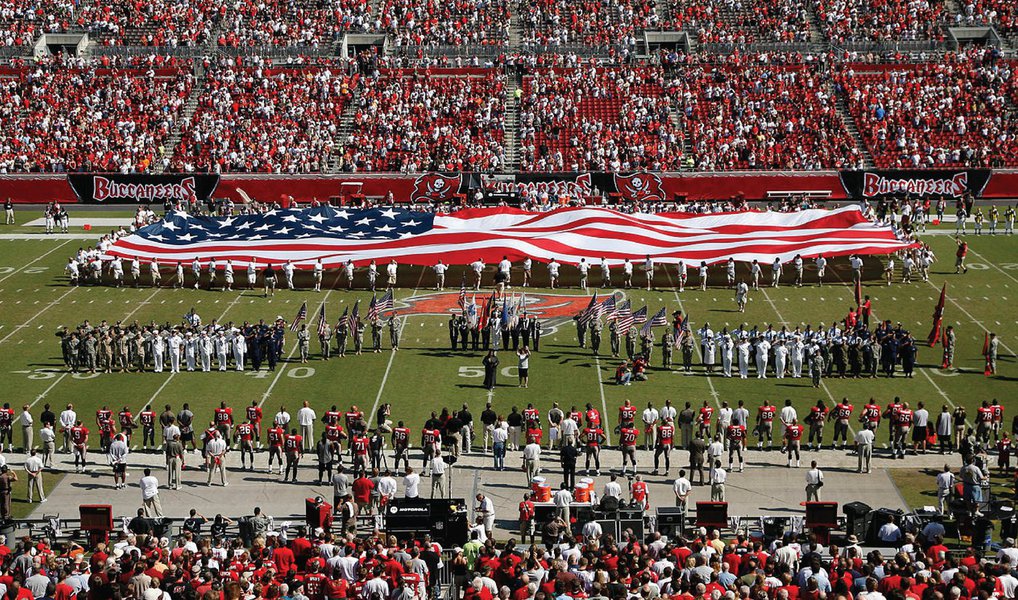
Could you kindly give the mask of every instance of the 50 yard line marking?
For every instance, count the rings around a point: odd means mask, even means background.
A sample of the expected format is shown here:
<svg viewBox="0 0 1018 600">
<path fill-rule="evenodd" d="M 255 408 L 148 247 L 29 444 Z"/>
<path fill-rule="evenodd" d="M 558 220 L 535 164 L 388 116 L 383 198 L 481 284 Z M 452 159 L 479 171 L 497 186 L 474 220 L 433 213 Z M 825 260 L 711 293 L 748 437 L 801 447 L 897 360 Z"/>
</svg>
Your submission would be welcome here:
<svg viewBox="0 0 1018 600">
<path fill-rule="evenodd" d="M 369 420 L 373 418 L 375 414 L 383 394 L 392 365 L 397 352 L 395 351 L 390 351 L 390 356 L 377 394 L 373 405 L 370 412 L 366 415 Z M 427 267 L 422 265 L 420 274 L 416 285 L 409 298 L 415 297 L 420 289 L 422 280 Z M 414 315 L 407 315 L 403 320 L 399 334 L 401 339 L 409 318 Z M 489 399 L 492 397 L 489 393 Z"/>
</svg>

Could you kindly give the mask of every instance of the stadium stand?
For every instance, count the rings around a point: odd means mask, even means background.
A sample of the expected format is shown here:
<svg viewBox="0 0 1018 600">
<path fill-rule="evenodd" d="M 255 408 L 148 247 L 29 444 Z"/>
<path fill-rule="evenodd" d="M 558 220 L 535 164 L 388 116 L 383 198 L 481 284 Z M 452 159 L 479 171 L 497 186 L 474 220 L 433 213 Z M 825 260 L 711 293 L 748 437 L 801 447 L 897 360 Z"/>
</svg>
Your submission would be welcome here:
<svg viewBox="0 0 1018 600">
<path fill-rule="evenodd" d="M 523 142 L 522 169 L 531 171 L 596 170 L 620 171 L 643 170 L 676 170 L 682 161 L 682 133 L 671 119 L 663 72 L 659 67 L 626 69 L 577 68 L 567 72 L 541 71 L 524 78 L 520 136 Z"/>
<path fill-rule="evenodd" d="M 147 172 L 166 158 L 164 144 L 178 123 L 183 108 L 194 86 L 194 80 L 189 63 L 180 63 L 174 68 L 104 68 L 92 62 L 80 67 L 65 65 L 58 59 L 7 70 L 0 78 L 0 84 L 7 99 L 0 111 L 0 169 L 9 172 L 84 170 L 123 172 Z"/>
<path fill-rule="evenodd" d="M 503 46 L 507 45 L 510 16 L 509 3 L 505 0 L 478 3 L 465 0 L 441 1 L 433 0 L 384 0 L 381 11 L 381 23 L 384 30 L 391 35 L 394 43 L 399 46 L 451 46 L 470 45 Z"/>
<path fill-rule="evenodd" d="M 715 43 L 794 42 L 809 42 L 811 36 L 809 14 L 804 4 L 785 0 L 771 2 L 756 0 L 727 0 L 723 2 L 714 2 L 710 0 L 697 0 L 690 2 L 673 0 L 670 4 L 671 26 L 677 29 L 684 29 L 695 32 L 701 42 Z"/>
<path fill-rule="evenodd" d="M 346 143 L 341 165 L 361 171 L 384 171 L 413 172 L 425 170 L 497 170 L 503 165 L 504 120 L 506 94 L 504 78 L 493 72 L 481 76 L 427 75 L 423 72 L 394 70 L 375 78 L 365 78 L 354 104 L 353 129 Z"/>
<path fill-rule="evenodd" d="M 1009 166 L 1018 164 L 1015 153 L 1018 128 L 1013 111 L 1012 65 L 1005 62 L 985 62 L 983 51 L 944 56 L 944 62 L 905 65 L 877 73 L 843 71 L 835 79 L 847 95 L 851 112 L 859 126 L 861 135 L 879 167 L 904 167 Z"/>
</svg>

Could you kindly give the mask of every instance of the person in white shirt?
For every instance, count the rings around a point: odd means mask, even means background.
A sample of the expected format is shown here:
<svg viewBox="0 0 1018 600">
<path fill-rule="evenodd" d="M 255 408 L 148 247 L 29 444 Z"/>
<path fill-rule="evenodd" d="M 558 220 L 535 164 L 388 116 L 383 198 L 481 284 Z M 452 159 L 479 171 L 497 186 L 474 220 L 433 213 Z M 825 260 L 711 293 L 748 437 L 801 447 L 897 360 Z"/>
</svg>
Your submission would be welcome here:
<svg viewBox="0 0 1018 600">
<path fill-rule="evenodd" d="M 726 497 L 725 485 L 727 478 L 727 472 L 722 468 L 720 459 L 713 462 L 714 467 L 710 470 L 711 490 L 711 501 L 716 502 L 724 502 Z"/>
<path fill-rule="evenodd" d="M 160 518 L 164 516 L 161 507 L 158 493 L 159 483 L 156 477 L 152 475 L 151 469 L 145 468 L 143 472 L 143 476 L 140 480 L 143 508 L 145 516 L 151 518 Z"/>
<path fill-rule="evenodd" d="M 576 445 L 579 431 L 579 427 L 577 423 L 570 415 L 570 413 L 566 413 L 560 424 L 560 430 L 562 438 L 562 444 L 567 445 Z"/>
<path fill-rule="evenodd" d="M 553 257 L 547 265 L 548 267 L 550 282 L 550 288 L 554 289 L 558 286 L 560 264 Z"/>
<path fill-rule="evenodd" d="M 228 449 L 227 444 L 220 433 L 217 431 L 213 433 L 213 439 L 205 445 L 208 467 L 207 482 L 207 486 L 211 486 L 214 473 L 218 471 L 220 475 L 221 485 L 228 486 L 225 473 L 225 456 Z"/>
<path fill-rule="evenodd" d="M 652 402 L 648 402 L 647 408 L 643 412 L 641 418 L 644 425 L 644 449 L 649 451 L 656 445 L 656 431 L 657 425 L 660 419 L 660 415 L 658 410 L 654 408 Z"/>
<path fill-rule="evenodd" d="M 20 416 L 19 421 L 22 430 L 23 448 L 26 455 L 31 450 L 34 444 L 34 419 L 30 411 L 30 406 L 26 404 L 23 407 L 23 411 Z"/>
<path fill-rule="evenodd" d="M 511 270 L 512 264 L 505 255 L 499 263 L 498 268 L 504 279 L 503 283 L 505 287 L 511 286 Z"/>
<path fill-rule="evenodd" d="M 815 264 L 817 272 L 818 282 L 820 287 L 822 287 L 824 277 L 827 263 L 827 261 L 822 254 L 817 256 L 815 260 Z"/>
<path fill-rule="evenodd" d="M 482 273 L 485 268 L 485 264 L 481 258 L 473 262 L 470 266 L 474 273 L 475 280 L 474 281 L 474 289 L 479 290 L 481 286 L 482 280 Z"/>
<path fill-rule="evenodd" d="M 505 471 L 504 463 L 506 450 L 509 437 L 509 429 L 506 422 L 501 420 L 495 424 L 491 434 L 492 438 L 494 466 L 495 470 L 500 471 Z"/>
<path fill-rule="evenodd" d="M 646 290 L 651 290 L 652 288 L 655 268 L 654 262 L 649 253 L 647 254 L 645 260 L 643 269 L 644 269 L 646 280 Z"/>
<path fill-rule="evenodd" d="M 1018 567 L 1018 548 L 1015 547 L 1015 540 L 1012 538 L 1006 538 L 1003 542 L 1003 547 L 997 552 L 996 559 L 998 564 L 1006 564 L 1013 569 Z"/>
<path fill-rule="evenodd" d="M 775 288 L 779 287 L 782 270 L 782 264 L 779 258 L 775 258 L 772 267 L 772 276 L 771 287 Z"/>
<path fill-rule="evenodd" d="M 42 476 L 43 468 L 43 461 L 37 454 L 36 450 L 32 449 L 29 456 L 24 463 L 24 468 L 28 477 L 28 502 L 33 503 L 33 493 L 37 491 L 40 502 L 47 502 L 44 489 Z"/>
<path fill-rule="evenodd" d="M 390 471 L 386 470 L 381 478 L 380 477 L 377 483 L 376 488 L 379 494 L 380 502 L 384 502 L 387 504 L 393 500 L 397 491 L 397 482 L 392 476 Z"/>
<path fill-rule="evenodd" d="M 397 278 L 398 264 L 396 260 L 392 259 L 387 266 L 387 276 L 388 280 L 387 282 L 388 288 L 395 288 L 397 283 Z"/>
<path fill-rule="evenodd" d="M 324 268 L 321 259 L 317 259 L 313 267 L 314 287 L 314 292 L 320 292 L 323 273 Z"/>
<path fill-rule="evenodd" d="M 858 458 L 858 463 L 857 472 L 862 473 L 871 473 L 871 464 L 873 445 L 875 438 L 871 423 L 867 422 L 864 428 L 855 434 L 855 442 Z"/>
<path fill-rule="evenodd" d="M 476 514 L 483 519 L 484 526 L 488 537 L 492 537 L 492 533 L 495 519 L 494 505 L 491 499 L 482 494 L 478 494 L 475 498 L 477 502 L 475 509 Z"/>
<path fill-rule="evenodd" d="M 579 271 L 579 286 L 582 291 L 587 291 L 587 281 L 589 269 L 589 265 L 586 261 L 585 258 L 581 258 L 579 263 L 577 267 Z"/>
<path fill-rule="evenodd" d="M 633 266 L 629 259 L 625 258 L 623 265 L 623 275 L 624 279 L 623 283 L 625 288 L 628 289 L 632 287 L 632 282 Z"/>
<path fill-rule="evenodd" d="M 926 435 L 928 428 L 929 412 L 925 407 L 923 402 L 919 402 L 913 416 L 913 433 L 912 440 L 914 453 L 918 455 L 920 448 L 925 455 L 927 449 Z"/>
<path fill-rule="evenodd" d="M 525 257 L 522 264 L 523 270 L 523 287 L 527 287 L 530 285 L 532 277 L 532 259 L 529 257 Z"/>
<path fill-rule="evenodd" d="M 117 434 L 107 449 L 107 459 L 113 471 L 113 476 L 115 485 L 115 489 L 122 489 L 126 487 L 127 456 L 130 451 L 124 434 Z"/>
<path fill-rule="evenodd" d="M 600 261 L 600 267 L 602 279 L 601 280 L 601 288 L 611 288 L 611 280 L 610 265 L 605 257 L 602 257 Z"/>
<path fill-rule="evenodd" d="M 597 540 L 602 536 L 603 530 L 600 524 L 596 520 L 592 520 L 585 524 L 582 530 L 582 534 L 586 540 Z"/>
<path fill-rule="evenodd" d="M 436 265 L 432 266 L 436 276 L 436 287 L 435 289 L 440 291 L 444 289 L 445 280 L 445 276 L 448 268 L 440 259 Z"/>
<path fill-rule="evenodd" d="M 949 514 L 950 510 L 950 500 L 954 490 L 956 479 L 949 466 L 945 465 L 943 471 L 936 477 L 938 505 L 939 512 L 943 515 Z"/>
<path fill-rule="evenodd" d="M 565 522 L 567 530 L 571 530 L 570 521 L 570 505 L 573 500 L 573 494 L 563 481 L 559 490 L 557 490 L 553 496 L 553 502 L 556 508 L 556 516 L 560 518 Z"/>
<path fill-rule="evenodd" d="M 286 282 L 288 289 L 293 290 L 295 289 L 293 281 L 294 271 L 294 266 L 289 260 L 283 265 L 282 269 Z"/>
<path fill-rule="evenodd" d="M 675 506 L 681 508 L 684 516 L 687 508 L 689 495 L 692 490 L 692 486 L 689 480 L 687 479 L 685 470 L 679 470 L 679 477 L 673 482 L 673 489 L 676 499 Z"/>
<path fill-rule="evenodd" d="M 317 418 L 316 412 L 309 406 L 309 402 L 305 400 L 301 409 L 297 412 L 298 425 L 299 423 L 302 439 L 302 446 L 305 451 L 309 451 L 313 449 L 314 437 L 314 424 Z"/>
<path fill-rule="evenodd" d="M 403 479 L 404 493 L 405 498 L 418 498 L 419 496 L 420 475 L 415 472 L 412 468 L 408 466 L 405 471 L 405 475 Z"/>
<path fill-rule="evenodd" d="M 431 498 L 435 498 L 435 493 L 437 488 L 439 498 L 445 498 L 446 484 L 445 486 L 447 465 L 442 455 L 440 450 L 436 449 L 434 457 L 430 460 L 431 480 Z"/>
<path fill-rule="evenodd" d="M 226 262 L 224 269 L 224 291 L 232 291 L 232 286 L 234 282 L 234 270 L 232 260 L 229 258 Z"/>
<path fill-rule="evenodd" d="M 805 476 L 806 486 L 806 502 L 820 502 L 820 490 L 824 483 L 824 477 L 823 472 L 819 469 L 816 460 L 811 461 L 811 468 L 807 472 Z"/>
<path fill-rule="evenodd" d="M 524 470 L 527 477 L 526 484 L 529 485 L 533 479 L 540 474 L 540 465 L 541 447 L 539 443 L 535 442 L 531 442 L 524 447 L 522 454 Z"/>
<path fill-rule="evenodd" d="M 609 482 L 605 484 L 603 494 L 606 497 L 612 497 L 621 501 L 623 491 L 621 486 L 617 480 L 617 475 L 613 473 L 610 478 Z"/>
<path fill-rule="evenodd" d="M 279 410 L 276 414 L 274 418 L 273 424 L 284 429 L 288 429 L 288 426 L 291 420 L 291 417 L 282 405 Z"/>
<path fill-rule="evenodd" d="M 797 413 L 794 407 L 793 407 L 790 399 L 786 399 L 785 405 L 781 410 L 779 414 L 779 418 L 782 424 L 782 430 L 781 434 L 783 440 L 785 436 L 785 430 L 793 421 L 797 421 Z"/>
<path fill-rule="evenodd" d="M 45 467 L 50 468 L 53 466 L 53 459 L 55 452 L 55 441 L 56 435 L 51 425 L 47 423 L 43 425 L 40 431 L 40 440 L 42 444 L 42 459 Z"/>
</svg>

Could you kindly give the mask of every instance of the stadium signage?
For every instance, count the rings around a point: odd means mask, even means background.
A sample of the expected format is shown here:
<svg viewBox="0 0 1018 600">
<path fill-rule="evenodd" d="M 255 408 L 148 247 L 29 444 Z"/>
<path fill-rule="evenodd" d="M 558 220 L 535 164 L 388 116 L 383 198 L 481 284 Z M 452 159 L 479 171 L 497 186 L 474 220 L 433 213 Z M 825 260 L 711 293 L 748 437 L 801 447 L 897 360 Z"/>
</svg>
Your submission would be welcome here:
<svg viewBox="0 0 1018 600">
<path fill-rule="evenodd" d="M 219 182 L 219 176 L 207 174 L 155 175 L 135 174 L 106 174 L 100 175 L 70 174 L 67 179 L 77 197 L 79 202 L 93 204 L 140 204 L 170 202 L 205 201 L 213 194 Z"/>
<path fill-rule="evenodd" d="M 978 197 L 989 180 L 990 170 L 934 171 L 912 170 L 895 170 L 891 171 L 845 171 L 841 173 L 842 184 L 851 197 L 867 199 L 901 196 L 922 197 L 939 197 L 960 198 L 969 192 Z"/>
</svg>

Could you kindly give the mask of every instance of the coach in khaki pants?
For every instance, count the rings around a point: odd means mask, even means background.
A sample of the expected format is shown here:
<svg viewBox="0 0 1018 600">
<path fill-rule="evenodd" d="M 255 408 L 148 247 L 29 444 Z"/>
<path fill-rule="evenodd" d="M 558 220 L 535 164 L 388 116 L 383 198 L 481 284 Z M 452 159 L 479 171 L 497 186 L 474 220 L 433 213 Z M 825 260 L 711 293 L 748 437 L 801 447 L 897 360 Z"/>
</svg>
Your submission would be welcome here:
<svg viewBox="0 0 1018 600">
<path fill-rule="evenodd" d="M 30 411 L 30 406 L 26 404 L 22 407 L 24 408 L 19 420 L 22 429 L 23 443 L 23 447 L 25 454 L 29 453 L 32 448 L 34 441 L 34 419 Z"/>
<path fill-rule="evenodd" d="M 184 449 L 180 441 L 180 434 L 175 434 L 165 447 L 165 454 L 167 470 L 168 474 L 167 485 L 169 489 L 179 490 L 181 485 L 181 471 L 183 460 L 183 455 Z"/>
<path fill-rule="evenodd" d="M 867 423 L 864 429 L 858 432 L 855 437 L 855 442 L 857 447 L 858 461 L 857 473 L 871 473 L 871 462 L 873 445 L 875 438 L 871 423 Z"/>
</svg>

